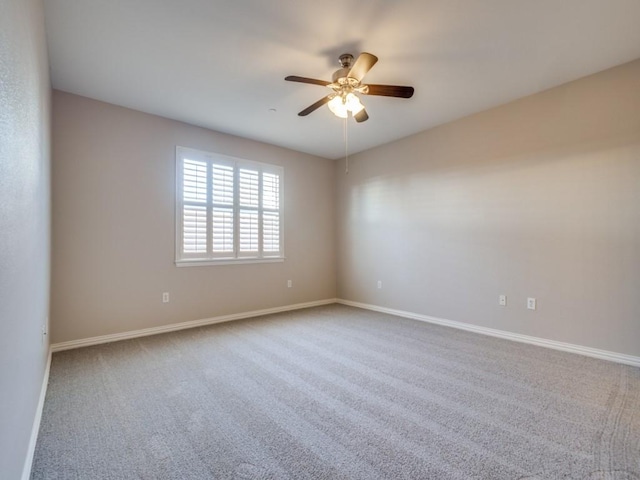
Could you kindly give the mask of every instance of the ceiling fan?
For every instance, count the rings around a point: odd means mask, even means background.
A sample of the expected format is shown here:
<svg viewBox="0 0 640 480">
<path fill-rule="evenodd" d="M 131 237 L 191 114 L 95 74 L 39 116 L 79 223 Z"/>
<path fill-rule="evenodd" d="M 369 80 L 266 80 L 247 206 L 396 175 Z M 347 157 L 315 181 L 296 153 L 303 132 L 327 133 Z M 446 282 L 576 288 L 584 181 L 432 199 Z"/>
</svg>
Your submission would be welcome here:
<svg viewBox="0 0 640 480">
<path fill-rule="evenodd" d="M 369 117 L 365 109 L 356 93 L 367 95 L 395 97 L 402 98 L 411 98 L 414 92 L 414 88 L 409 86 L 363 84 L 362 80 L 366 74 L 375 64 L 379 60 L 376 56 L 363 51 L 358 57 L 354 64 L 354 56 L 350 54 L 343 54 L 338 58 L 341 66 L 332 76 L 332 82 L 297 76 L 285 76 L 286 81 L 305 83 L 329 87 L 334 91 L 298 113 L 299 116 L 305 116 L 327 103 L 330 110 L 337 116 L 341 118 L 347 118 L 350 112 L 358 123 L 366 121 Z"/>
</svg>

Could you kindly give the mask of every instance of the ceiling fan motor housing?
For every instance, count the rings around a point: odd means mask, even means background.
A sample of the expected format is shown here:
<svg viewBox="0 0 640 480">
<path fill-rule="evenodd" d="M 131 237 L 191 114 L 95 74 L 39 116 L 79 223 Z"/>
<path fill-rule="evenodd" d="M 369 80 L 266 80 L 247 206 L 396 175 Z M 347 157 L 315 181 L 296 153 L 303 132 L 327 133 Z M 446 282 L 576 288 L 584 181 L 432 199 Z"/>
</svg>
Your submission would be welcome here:
<svg viewBox="0 0 640 480">
<path fill-rule="evenodd" d="M 343 85 L 347 83 L 347 78 L 350 71 L 352 67 L 354 58 L 352 54 L 342 54 L 339 58 L 341 68 L 337 70 L 333 73 L 332 78 L 333 83 L 337 83 Z"/>
<path fill-rule="evenodd" d="M 353 55 L 345 53 L 346 54 L 342 54 L 339 58 L 339 61 L 342 68 L 345 68 L 350 69 L 353 63 L 354 58 Z"/>
<path fill-rule="evenodd" d="M 342 68 L 337 70 L 333 73 L 332 78 L 333 83 L 338 83 L 342 84 L 346 83 L 346 79 L 348 74 L 350 70 L 350 66 L 346 68 Z"/>
</svg>

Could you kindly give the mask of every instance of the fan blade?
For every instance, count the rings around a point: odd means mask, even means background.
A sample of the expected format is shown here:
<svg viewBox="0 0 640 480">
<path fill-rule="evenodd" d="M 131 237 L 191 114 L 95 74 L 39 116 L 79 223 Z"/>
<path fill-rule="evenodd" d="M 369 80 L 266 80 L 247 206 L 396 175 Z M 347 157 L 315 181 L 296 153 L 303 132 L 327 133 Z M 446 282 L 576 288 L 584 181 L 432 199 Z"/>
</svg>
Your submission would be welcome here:
<svg viewBox="0 0 640 480">
<path fill-rule="evenodd" d="M 288 76 L 284 78 L 286 81 L 290 81 L 302 83 L 312 84 L 324 86 L 327 86 L 331 83 L 326 81 L 309 78 L 297 76 Z"/>
<path fill-rule="evenodd" d="M 324 97 L 310 106 L 298 113 L 299 116 L 305 116 L 311 113 L 320 107 L 329 102 L 329 100 L 335 95 L 331 94 L 325 97 Z"/>
<path fill-rule="evenodd" d="M 366 52 L 362 52 L 359 56 L 349 72 L 347 76 L 357 79 L 359 82 L 366 74 L 375 64 L 379 60 L 376 56 Z"/>
<path fill-rule="evenodd" d="M 357 121 L 355 122 L 361 123 L 367 120 L 368 120 L 369 117 L 365 109 L 363 109 L 355 115 L 354 118 Z"/>
<path fill-rule="evenodd" d="M 366 86 L 369 88 L 363 93 L 369 95 L 386 96 L 390 97 L 409 98 L 413 96 L 414 92 L 414 88 L 409 86 L 380 85 L 379 85 L 370 84 Z"/>
</svg>

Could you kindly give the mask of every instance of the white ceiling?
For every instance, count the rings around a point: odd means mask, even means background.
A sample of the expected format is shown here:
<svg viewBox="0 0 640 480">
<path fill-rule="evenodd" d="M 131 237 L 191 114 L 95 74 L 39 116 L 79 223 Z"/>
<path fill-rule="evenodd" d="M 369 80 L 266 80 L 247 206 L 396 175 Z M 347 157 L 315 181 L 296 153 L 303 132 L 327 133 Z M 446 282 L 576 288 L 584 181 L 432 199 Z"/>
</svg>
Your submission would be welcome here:
<svg viewBox="0 0 640 480">
<path fill-rule="evenodd" d="M 410 99 L 362 96 L 371 119 L 361 124 L 348 120 L 349 152 L 355 153 L 640 57 L 640 0 L 315 0 L 44 0 L 53 88 L 209 128 L 333 159 L 344 155 L 343 122 L 323 107 L 305 118 L 296 113 L 330 92 L 324 87 L 283 81 L 288 74 L 329 80 L 341 53 L 372 52 L 380 60 L 365 78 L 365 83 L 413 85 L 417 93 Z"/>
</svg>

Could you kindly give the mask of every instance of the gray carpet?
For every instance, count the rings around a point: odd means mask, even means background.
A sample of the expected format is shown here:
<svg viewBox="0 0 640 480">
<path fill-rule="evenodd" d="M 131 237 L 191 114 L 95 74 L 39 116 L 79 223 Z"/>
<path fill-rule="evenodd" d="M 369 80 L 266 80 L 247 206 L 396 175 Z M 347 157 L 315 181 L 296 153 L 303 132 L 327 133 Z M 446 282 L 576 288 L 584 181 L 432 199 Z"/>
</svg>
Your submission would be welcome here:
<svg viewBox="0 0 640 480">
<path fill-rule="evenodd" d="M 331 305 L 58 353 L 54 355 L 32 474 L 33 479 L 539 479 L 640 480 L 640 369 L 338 305 Z"/>
</svg>

